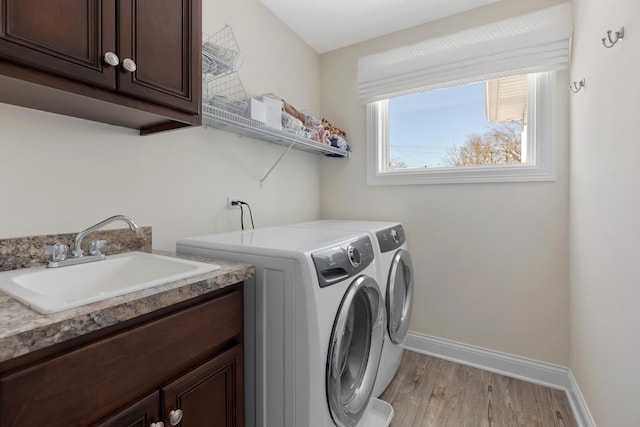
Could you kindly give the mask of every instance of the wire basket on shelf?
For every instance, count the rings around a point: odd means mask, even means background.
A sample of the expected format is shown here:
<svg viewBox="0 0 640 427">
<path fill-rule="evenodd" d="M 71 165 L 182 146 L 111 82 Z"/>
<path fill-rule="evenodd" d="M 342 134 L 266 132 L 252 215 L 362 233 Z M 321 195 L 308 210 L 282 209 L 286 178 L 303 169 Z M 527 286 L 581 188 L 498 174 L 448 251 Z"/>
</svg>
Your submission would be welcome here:
<svg viewBox="0 0 640 427">
<path fill-rule="evenodd" d="M 203 37 L 202 56 L 202 67 L 203 75 L 207 75 L 220 76 L 232 72 L 237 71 L 241 53 L 233 32 L 230 26 L 226 25 L 223 29 L 212 35 L 207 37 Z"/>
<path fill-rule="evenodd" d="M 206 103 L 214 107 L 240 116 L 244 116 L 248 104 L 246 92 L 236 72 L 221 76 L 206 78 L 203 82 L 203 92 Z"/>
</svg>

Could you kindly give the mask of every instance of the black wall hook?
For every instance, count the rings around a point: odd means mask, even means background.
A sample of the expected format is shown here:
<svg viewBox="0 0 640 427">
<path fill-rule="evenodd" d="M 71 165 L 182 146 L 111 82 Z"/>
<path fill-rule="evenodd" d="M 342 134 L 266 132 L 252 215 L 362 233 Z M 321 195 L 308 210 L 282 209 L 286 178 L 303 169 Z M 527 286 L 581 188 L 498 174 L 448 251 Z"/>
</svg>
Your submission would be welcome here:
<svg viewBox="0 0 640 427">
<path fill-rule="evenodd" d="M 619 31 L 616 31 L 613 37 L 612 36 L 612 30 L 608 30 L 607 33 L 607 37 L 603 38 L 602 39 L 602 43 L 604 47 L 609 48 L 613 47 L 619 40 L 623 39 L 624 35 L 624 27 L 621 27 Z"/>
<path fill-rule="evenodd" d="M 585 87 L 586 81 L 587 80 L 583 79 L 578 82 L 576 82 L 574 81 L 569 87 L 570 91 L 573 93 L 577 93 L 579 92 Z"/>
</svg>

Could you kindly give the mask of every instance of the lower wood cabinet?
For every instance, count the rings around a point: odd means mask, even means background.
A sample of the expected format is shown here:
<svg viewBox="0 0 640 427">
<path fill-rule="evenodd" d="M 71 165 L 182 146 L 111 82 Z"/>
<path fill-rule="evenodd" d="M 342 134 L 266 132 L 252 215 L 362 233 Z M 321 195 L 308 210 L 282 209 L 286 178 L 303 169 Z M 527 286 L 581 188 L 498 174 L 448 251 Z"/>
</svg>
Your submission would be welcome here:
<svg viewBox="0 0 640 427">
<path fill-rule="evenodd" d="M 0 427 L 42 425 L 53 426 L 152 427 L 178 425 L 185 427 L 244 427 L 243 325 L 242 288 L 239 284 L 213 298 L 61 353 L 7 372 L 0 366 Z"/>
<path fill-rule="evenodd" d="M 162 418 L 160 407 L 161 403 L 159 390 L 153 393 L 110 418 L 106 421 L 99 424 L 99 427 L 150 427 L 155 423 L 157 424 Z"/>
<path fill-rule="evenodd" d="M 228 427 L 244 425 L 243 418 L 244 409 L 242 403 L 243 384 L 242 371 L 242 350 L 241 346 L 237 346 L 193 370 L 170 384 L 162 388 L 164 419 L 171 423 L 171 417 L 180 411 L 181 427 L 198 427 L 211 426 Z"/>
<path fill-rule="evenodd" d="M 243 410 L 242 346 L 238 345 L 194 369 L 166 386 L 113 416 L 106 421 L 99 424 L 99 427 L 148 427 L 164 419 L 164 426 L 177 425 L 184 427 L 231 427 L 244 425 Z"/>
</svg>

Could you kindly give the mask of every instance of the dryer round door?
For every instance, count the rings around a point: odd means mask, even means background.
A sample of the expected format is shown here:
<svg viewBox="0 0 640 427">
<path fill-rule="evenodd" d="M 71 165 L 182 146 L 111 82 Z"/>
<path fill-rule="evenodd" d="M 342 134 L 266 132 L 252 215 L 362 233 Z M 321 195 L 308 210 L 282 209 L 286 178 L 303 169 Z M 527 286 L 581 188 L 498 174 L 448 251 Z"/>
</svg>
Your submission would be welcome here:
<svg viewBox="0 0 640 427">
<path fill-rule="evenodd" d="M 404 340 L 408 332 L 413 301 L 414 282 L 413 279 L 413 270 L 411 257 L 408 251 L 399 249 L 393 257 L 389 274 L 386 299 L 387 319 L 387 327 L 390 339 L 395 344 L 401 344 Z"/>
<path fill-rule="evenodd" d="M 377 283 L 373 278 L 366 276 L 359 276 L 349 287 L 343 298 L 334 323 L 328 354 L 326 379 L 327 397 L 332 418 L 339 427 L 350 427 L 356 425 L 363 415 L 369 404 L 378 370 L 384 338 L 385 309 L 383 299 Z"/>
</svg>

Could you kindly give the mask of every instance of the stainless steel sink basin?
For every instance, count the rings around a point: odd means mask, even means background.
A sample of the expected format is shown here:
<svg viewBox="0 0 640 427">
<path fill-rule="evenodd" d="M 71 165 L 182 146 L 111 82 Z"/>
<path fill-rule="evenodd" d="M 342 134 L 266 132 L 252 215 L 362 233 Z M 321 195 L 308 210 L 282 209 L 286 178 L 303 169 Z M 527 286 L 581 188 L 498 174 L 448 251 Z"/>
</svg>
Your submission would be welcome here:
<svg viewBox="0 0 640 427">
<path fill-rule="evenodd" d="M 48 268 L 40 267 L 0 273 L 0 289 L 23 303 L 44 314 L 49 314 L 143 289 L 217 270 L 221 267 L 217 265 L 141 252 L 131 252 L 123 254 L 108 256 L 106 260 L 58 268 Z"/>
</svg>

